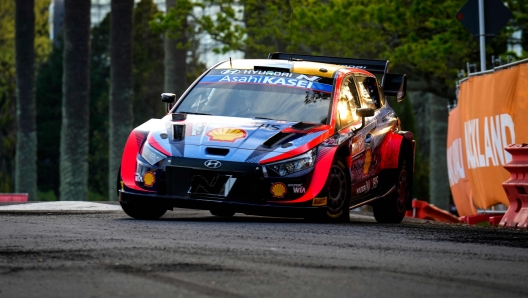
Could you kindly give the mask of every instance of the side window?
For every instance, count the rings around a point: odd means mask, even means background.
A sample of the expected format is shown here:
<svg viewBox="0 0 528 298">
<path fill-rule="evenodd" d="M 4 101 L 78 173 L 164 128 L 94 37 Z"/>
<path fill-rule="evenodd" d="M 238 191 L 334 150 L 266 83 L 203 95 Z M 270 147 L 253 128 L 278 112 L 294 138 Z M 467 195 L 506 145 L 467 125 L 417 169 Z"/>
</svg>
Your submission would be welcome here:
<svg viewBox="0 0 528 298">
<path fill-rule="evenodd" d="M 356 79 L 361 99 L 362 107 L 368 107 L 374 109 L 380 108 L 382 104 L 382 99 L 378 84 L 376 78 L 372 77 L 369 77 L 361 75 L 356 75 Z"/>
<path fill-rule="evenodd" d="M 344 79 L 340 89 L 340 93 L 339 100 L 337 108 L 338 118 L 340 122 L 340 127 L 343 127 L 355 121 L 359 118 L 355 113 L 355 110 L 360 107 L 356 89 L 353 80 L 351 76 Z"/>
</svg>

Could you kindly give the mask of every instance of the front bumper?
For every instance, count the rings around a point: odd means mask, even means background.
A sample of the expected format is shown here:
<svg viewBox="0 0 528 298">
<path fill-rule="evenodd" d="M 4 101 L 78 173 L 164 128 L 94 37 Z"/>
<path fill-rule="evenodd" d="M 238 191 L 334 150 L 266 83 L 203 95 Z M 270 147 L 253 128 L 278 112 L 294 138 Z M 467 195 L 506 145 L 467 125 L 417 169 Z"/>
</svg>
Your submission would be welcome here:
<svg viewBox="0 0 528 298">
<path fill-rule="evenodd" d="M 266 167 L 257 163 L 221 161 L 221 167 L 214 169 L 209 168 L 204 164 L 209 160 L 203 159 L 170 157 L 163 167 L 153 168 L 138 160 L 136 171 L 136 183 L 133 188 L 122 182 L 120 192 L 120 202 L 127 204 L 140 204 L 164 206 L 168 209 L 175 207 L 207 210 L 221 208 L 229 209 L 237 212 L 256 215 L 294 216 L 296 209 L 303 217 L 307 213 L 317 213 L 321 208 L 312 206 L 313 198 L 319 194 L 311 185 L 314 175 L 315 168 L 309 168 L 287 176 L 281 177 L 266 169 Z"/>
<path fill-rule="evenodd" d="M 191 198 L 173 197 L 154 195 L 131 193 L 124 191 L 119 191 L 119 200 L 121 204 L 134 204 L 164 208 L 171 210 L 174 208 L 180 208 L 206 210 L 228 210 L 239 213 L 243 213 L 249 215 L 272 216 L 283 217 L 307 217 L 320 215 L 326 212 L 326 207 L 311 207 L 311 202 L 302 204 L 288 205 L 282 205 L 270 203 L 266 204 L 261 204 L 236 201 L 207 199 L 203 198 Z"/>
</svg>

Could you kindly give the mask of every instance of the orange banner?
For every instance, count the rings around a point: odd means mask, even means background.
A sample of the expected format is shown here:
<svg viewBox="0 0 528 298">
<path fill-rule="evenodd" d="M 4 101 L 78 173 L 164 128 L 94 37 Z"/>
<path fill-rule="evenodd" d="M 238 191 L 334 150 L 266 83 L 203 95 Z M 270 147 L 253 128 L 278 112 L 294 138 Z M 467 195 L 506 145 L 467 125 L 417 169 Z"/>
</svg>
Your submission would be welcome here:
<svg viewBox="0 0 528 298">
<path fill-rule="evenodd" d="M 461 83 L 458 98 L 458 107 L 451 111 L 449 118 L 447 152 L 449 180 L 453 197 L 460 215 L 467 215 L 476 214 L 476 208 L 488 208 L 499 203 L 508 205 L 508 200 L 501 184 L 508 179 L 510 175 L 502 166 L 511 160 L 511 155 L 503 149 L 508 145 L 514 143 L 528 142 L 528 87 L 528 64 L 524 63 L 505 69 L 497 70 L 491 73 L 470 77 L 465 81 Z"/>
</svg>

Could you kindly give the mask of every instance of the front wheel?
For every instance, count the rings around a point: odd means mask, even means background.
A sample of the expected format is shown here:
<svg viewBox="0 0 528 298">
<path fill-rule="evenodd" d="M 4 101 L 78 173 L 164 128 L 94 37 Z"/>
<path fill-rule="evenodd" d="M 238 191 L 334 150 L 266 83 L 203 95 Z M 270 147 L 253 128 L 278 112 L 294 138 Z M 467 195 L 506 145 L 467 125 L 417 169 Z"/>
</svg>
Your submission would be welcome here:
<svg viewBox="0 0 528 298">
<path fill-rule="evenodd" d="M 350 220 L 349 208 L 350 196 L 350 179 L 344 161 L 340 158 L 336 158 L 332 165 L 326 182 L 327 200 L 327 209 L 325 215 L 326 220 L 337 222 L 349 222 Z"/>
<path fill-rule="evenodd" d="M 408 170 L 407 161 L 404 159 L 400 161 L 396 178 L 395 191 L 386 197 L 379 200 L 373 205 L 373 211 L 375 219 L 379 223 L 400 223 L 403 219 L 405 215 L 407 202 L 409 200 L 412 175 Z"/>
<path fill-rule="evenodd" d="M 131 217 L 137 219 L 154 220 L 159 218 L 165 214 L 167 210 L 166 208 L 156 207 L 144 205 L 136 204 L 131 204 L 120 202 L 121 205 L 124 212 Z"/>
</svg>

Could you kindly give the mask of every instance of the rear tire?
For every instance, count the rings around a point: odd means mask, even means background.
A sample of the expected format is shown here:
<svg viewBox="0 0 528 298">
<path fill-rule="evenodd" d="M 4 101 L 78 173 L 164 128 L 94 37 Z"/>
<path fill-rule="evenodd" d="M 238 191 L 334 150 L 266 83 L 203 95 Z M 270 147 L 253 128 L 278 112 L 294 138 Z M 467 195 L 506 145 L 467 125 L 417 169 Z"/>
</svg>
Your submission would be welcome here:
<svg viewBox="0 0 528 298">
<path fill-rule="evenodd" d="M 137 204 L 129 204 L 122 202 L 120 202 L 122 208 L 125 213 L 131 217 L 137 219 L 149 220 L 153 220 L 158 219 L 166 213 L 167 209 L 165 208 L 149 206 Z"/>
<path fill-rule="evenodd" d="M 350 178 L 344 162 L 342 158 L 337 157 L 332 164 L 325 187 L 327 192 L 327 207 L 323 218 L 327 221 L 336 222 L 349 222 L 350 220 L 349 208 L 350 196 Z"/>
<path fill-rule="evenodd" d="M 375 219 L 379 223 L 400 223 L 403 219 L 405 215 L 407 203 L 410 198 L 410 189 L 412 185 L 410 180 L 412 179 L 412 173 L 408 171 L 407 161 L 404 159 L 400 159 L 399 165 L 397 173 L 395 186 L 396 188 L 394 192 L 379 200 L 373 204 L 373 211 Z"/>
</svg>

